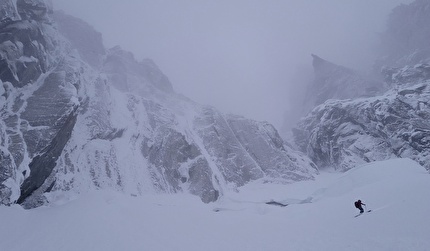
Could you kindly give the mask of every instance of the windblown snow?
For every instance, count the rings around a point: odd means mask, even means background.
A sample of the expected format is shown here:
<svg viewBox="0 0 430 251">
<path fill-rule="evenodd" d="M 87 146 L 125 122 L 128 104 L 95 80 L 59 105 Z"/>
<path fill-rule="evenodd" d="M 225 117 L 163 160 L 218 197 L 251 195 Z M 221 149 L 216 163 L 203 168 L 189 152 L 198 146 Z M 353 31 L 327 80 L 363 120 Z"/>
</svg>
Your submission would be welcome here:
<svg viewBox="0 0 430 251">
<path fill-rule="evenodd" d="M 129 196 L 112 191 L 97 191 L 77 197 L 74 201 L 60 201 L 65 192 L 56 192 L 47 195 L 56 203 L 26 211 L 18 205 L 0 207 L 0 250 L 19 250 L 224 250 L 388 250 L 429 250 L 430 242 L 428 235 L 430 231 L 430 176 L 423 167 L 409 159 L 393 159 L 364 165 L 343 173 L 322 173 L 313 181 L 304 181 L 291 184 L 265 184 L 254 182 L 242 187 L 238 193 L 227 193 L 219 201 L 208 204 L 201 203 L 200 198 L 188 194 Z M 358 212 L 352 203 L 360 198 L 372 212 L 355 217 Z M 290 205 L 283 207 L 265 204 L 272 200 Z"/>
</svg>

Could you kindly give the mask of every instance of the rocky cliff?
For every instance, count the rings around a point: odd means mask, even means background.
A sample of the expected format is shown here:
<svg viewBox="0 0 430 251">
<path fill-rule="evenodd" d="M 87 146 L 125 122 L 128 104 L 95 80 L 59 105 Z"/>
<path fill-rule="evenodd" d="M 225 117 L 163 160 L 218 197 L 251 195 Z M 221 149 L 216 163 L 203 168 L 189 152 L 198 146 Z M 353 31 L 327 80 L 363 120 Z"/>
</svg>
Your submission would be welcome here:
<svg viewBox="0 0 430 251">
<path fill-rule="evenodd" d="M 49 6 L 40 1 L 30 2 L 17 0 L 17 12 L 22 17 L 18 20 L 15 13 L 2 22 L 0 30 L 0 84 L 1 102 L 0 119 L 0 163 L 1 167 L 0 178 L 1 202 L 7 204 L 17 200 L 21 202 L 37 188 L 41 186 L 52 171 L 61 152 L 70 137 L 77 117 L 78 99 L 76 89 L 78 84 L 68 75 L 73 72 L 69 67 L 70 60 L 60 56 L 59 51 L 67 51 L 60 37 L 57 37 L 48 17 L 50 10 Z M 15 8 L 10 1 L 4 1 L 0 6 L 6 7 L 6 13 Z"/>
<path fill-rule="evenodd" d="M 430 148 L 430 127 L 427 122 L 430 117 L 429 99 L 430 101 L 429 74 L 430 67 L 426 65 L 418 65 L 413 68 L 403 69 L 402 72 L 397 72 L 395 78 L 402 82 L 396 88 L 380 96 L 351 100 L 331 100 L 317 107 L 305 118 L 301 120 L 298 127 L 294 130 L 296 142 L 315 162 L 319 167 L 333 167 L 339 170 L 344 171 L 363 163 L 397 157 L 403 157 L 412 158 L 430 170 L 428 155 Z M 418 79 L 411 79 L 412 72 Z M 404 77 L 408 79 L 407 83 L 403 82 Z M 427 76 L 423 80 L 422 75 Z"/>
</svg>

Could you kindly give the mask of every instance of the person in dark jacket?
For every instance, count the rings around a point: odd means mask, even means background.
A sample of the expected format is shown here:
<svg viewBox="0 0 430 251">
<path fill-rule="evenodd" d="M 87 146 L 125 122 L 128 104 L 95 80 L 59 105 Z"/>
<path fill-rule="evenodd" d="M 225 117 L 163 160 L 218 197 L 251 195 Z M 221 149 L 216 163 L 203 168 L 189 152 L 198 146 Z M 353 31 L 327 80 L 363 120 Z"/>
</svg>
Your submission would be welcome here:
<svg viewBox="0 0 430 251">
<path fill-rule="evenodd" d="M 364 212 L 364 210 L 362 206 L 363 204 L 365 207 L 365 204 L 360 201 L 362 200 L 359 200 L 354 203 L 356 208 L 358 208 L 360 210 L 360 214 Z"/>
</svg>

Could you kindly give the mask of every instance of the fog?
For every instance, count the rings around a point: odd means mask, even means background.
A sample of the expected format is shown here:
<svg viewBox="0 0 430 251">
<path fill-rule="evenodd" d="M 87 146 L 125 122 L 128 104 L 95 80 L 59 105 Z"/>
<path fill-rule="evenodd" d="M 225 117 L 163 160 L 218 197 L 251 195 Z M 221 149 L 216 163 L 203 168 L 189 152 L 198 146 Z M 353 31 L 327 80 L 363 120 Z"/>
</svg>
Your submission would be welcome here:
<svg viewBox="0 0 430 251">
<path fill-rule="evenodd" d="M 136 59 L 151 58 L 169 78 L 176 92 L 181 93 L 199 103 L 214 106 L 223 112 L 239 114 L 258 120 L 266 120 L 279 127 L 283 124 L 285 111 L 289 109 L 294 92 L 303 81 L 297 81 L 312 76 L 303 76 L 297 79 L 297 72 L 301 72 L 311 66 L 311 52 L 338 64 L 364 71 L 369 69 L 374 59 L 374 49 L 378 40 L 378 33 L 383 32 L 388 15 L 394 7 L 402 3 L 410 3 L 412 0 L 268 0 L 135 0 L 118 1 L 114 0 L 52 0 L 55 9 L 62 9 L 67 13 L 85 20 L 103 35 L 104 42 L 107 49 L 119 44 L 123 49 L 133 52 Z"/>
</svg>

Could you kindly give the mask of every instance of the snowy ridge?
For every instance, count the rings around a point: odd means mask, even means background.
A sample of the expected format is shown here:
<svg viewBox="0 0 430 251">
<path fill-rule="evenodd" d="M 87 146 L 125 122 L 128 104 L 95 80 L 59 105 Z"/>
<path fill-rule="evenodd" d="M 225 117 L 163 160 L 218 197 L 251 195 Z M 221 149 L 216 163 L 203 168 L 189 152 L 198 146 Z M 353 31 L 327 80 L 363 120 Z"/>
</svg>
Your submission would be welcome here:
<svg viewBox="0 0 430 251">
<path fill-rule="evenodd" d="M 305 181 L 287 185 L 273 184 L 251 183 L 239 189 L 239 193 L 228 193 L 220 201 L 209 204 L 202 204 L 197 198 L 184 194 L 134 197 L 110 191 L 94 191 L 66 203 L 59 200 L 57 204 L 24 211 L 20 206 L 6 207 L 0 205 L 0 219 L 8 228 L 1 228 L 0 234 L 3 238 L 2 247 L 11 251 L 30 248 L 49 251 L 62 249 L 75 250 L 143 250 L 244 250 L 332 250 L 336 251 L 349 250 L 389 251 L 396 250 L 427 250 L 430 242 L 427 236 L 430 223 L 428 215 L 430 204 L 427 199 L 430 195 L 430 177 L 423 167 L 408 159 L 395 159 L 363 165 L 343 174 L 322 174 L 314 181 Z M 358 211 L 352 203 L 359 198 L 373 211 L 354 219 Z M 290 202 L 287 208 L 264 204 L 272 199 Z M 309 197 L 313 198 L 312 203 L 299 203 Z"/>
</svg>

